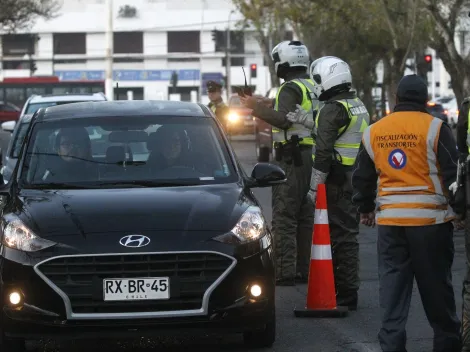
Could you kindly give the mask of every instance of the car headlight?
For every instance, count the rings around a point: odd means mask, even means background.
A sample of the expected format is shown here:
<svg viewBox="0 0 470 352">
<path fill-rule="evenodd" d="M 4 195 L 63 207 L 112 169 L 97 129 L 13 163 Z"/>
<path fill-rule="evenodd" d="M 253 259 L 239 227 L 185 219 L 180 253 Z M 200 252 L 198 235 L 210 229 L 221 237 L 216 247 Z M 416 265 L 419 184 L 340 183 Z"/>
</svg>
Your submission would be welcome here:
<svg viewBox="0 0 470 352">
<path fill-rule="evenodd" d="M 228 117 L 228 121 L 232 123 L 237 122 L 239 119 L 239 115 L 237 113 L 233 112 L 229 113 Z"/>
<path fill-rule="evenodd" d="M 267 233 L 266 222 L 259 207 L 254 206 L 250 206 L 243 214 L 233 229 L 228 233 L 215 237 L 214 240 L 225 243 L 238 244 L 254 241 L 261 239 Z"/>
<path fill-rule="evenodd" d="M 38 236 L 24 224 L 21 220 L 15 219 L 9 220 L 5 219 L 3 232 L 2 243 L 4 246 L 26 252 L 35 252 L 55 245 L 56 243 L 42 238 Z"/>
</svg>

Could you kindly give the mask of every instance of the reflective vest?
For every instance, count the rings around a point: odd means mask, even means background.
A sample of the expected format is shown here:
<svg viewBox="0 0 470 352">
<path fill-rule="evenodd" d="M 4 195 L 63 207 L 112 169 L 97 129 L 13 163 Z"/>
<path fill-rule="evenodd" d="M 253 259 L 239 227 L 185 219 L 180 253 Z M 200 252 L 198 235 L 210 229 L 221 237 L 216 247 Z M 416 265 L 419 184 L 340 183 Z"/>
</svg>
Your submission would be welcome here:
<svg viewBox="0 0 470 352">
<path fill-rule="evenodd" d="M 303 140 L 298 144 L 312 146 L 313 144 L 313 140 L 310 129 L 300 124 L 293 124 L 288 130 L 280 130 L 274 127 L 272 129 L 273 142 L 286 143 L 294 135 L 299 135 L 297 136 Z M 289 82 L 297 84 L 302 91 L 303 96 L 301 106 L 306 111 L 313 111 L 318 106 L 318 100 L 314 99 L 313 90 L 314 82 L 310 79 L 295 79 L 290 81 L 285 82 L 279 89 L 276 96 L 274 110 L 278 112 L 279 95 L 284 85 Z"/>
<path fill-rule="evenodd" d="M 350 166 L 354 165 L 358 153 L 364 130 L 370 125 L 370 116 L 363 102 L 358 98 L 353 99 L 346 99 L 336 100 L 337 102 L 342 104 L 348 112 L 350 119 L 349 124 L 339 129 L 338 134 L 339 138 L 335 141 L 334 148 L 335 152 L 332 158 L 335 158 L 342 164 L 346 166 Z M 314 146 L 312 152 L 314 160 L 315 158 L 315 149 L 318 123 L 321 109 L 320 109 L 315 118 L 315 122 L 312 134 L 314 142 Z M 322 116 L 322 118 L 328 118 L 328 116 Z"/>
<path fill-rule="evenodd" d="M 452 220 L 455 216 L 447 201 L 448 190 L 443 186 L 439 164 L 437 160 L 437 149 L 440 130 L 443 121 L 423 112 L 395 112 L 380 120 L 366 129 L 363 135 L 363 142 L 365 149 L 375 164 L 378 176 L 378 191 L 376 201 L 377 210 L 376 221 L 378 225 L 407 226 L 421 226 L 444 223 Z"/>
<path fill-rule="evenodd" d="M 470 153 L 470 106 L 469 109 L 468 114 L 468 118 L 467 135 L 466 142 L 468 149 L 469 155 Z"/>
</svg>

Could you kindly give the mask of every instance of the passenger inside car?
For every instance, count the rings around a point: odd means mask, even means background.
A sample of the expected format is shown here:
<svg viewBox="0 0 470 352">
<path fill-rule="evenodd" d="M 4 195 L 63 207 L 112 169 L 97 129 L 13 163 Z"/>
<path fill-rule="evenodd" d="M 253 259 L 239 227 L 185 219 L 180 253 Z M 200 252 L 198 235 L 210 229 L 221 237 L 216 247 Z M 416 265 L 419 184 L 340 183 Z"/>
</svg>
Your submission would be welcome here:
<svg viewBox="0 0 470 352">
<path fill-rule="evenodd" d="M 53 155 L 49 158 L 49 163 L 42 179 L 51 182 L 60 182 L 60 180 L 80 179 L 78 180 L 94 179 L 97 177 L 98 171 L 96 164 L 94 163 L 91 151 L 91 142 L 87 130 L 81 126 L 77 128 L 64 128 L 60 130 L 55 139 L 55 148 L 58 158 Z"/>
<path fill-rule="evenodd" d="M 162 126 L 155 132 L 150 134 L 147 144 L 147 149 L 150 151 L 147 163 L 151 171 L 161 171 L 169 167 L 184 166 L 182 167 L 189 166 L 188 163 L 190 160 L 190 144 L 189 139 L 184 129 L 180 129 L 176 126 Z"/>
</svg>

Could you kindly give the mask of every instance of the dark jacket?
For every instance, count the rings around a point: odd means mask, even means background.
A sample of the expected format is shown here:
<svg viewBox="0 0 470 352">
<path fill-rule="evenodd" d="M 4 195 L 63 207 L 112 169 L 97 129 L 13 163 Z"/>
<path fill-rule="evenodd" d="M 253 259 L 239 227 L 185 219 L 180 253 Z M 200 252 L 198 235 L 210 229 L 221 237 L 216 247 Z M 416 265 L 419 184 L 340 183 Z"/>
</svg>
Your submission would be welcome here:
<svg viewBox="0 0 470 352">
<path fill-rule="evenodd" d="M 375 211 L 375 202 L 376 196 L 378 175 L 373 161 L 361 143 L 359 151 L 354 167 L 354 171 L 352 176 L 353 198 L 353 203 L 358 206 L 358 211 L 363 214 Z M 447 124 L 443 123 L 440 130 L 438 142 L 437 159 L 440 167 L 443 183 L 446 190 L 456 180 L 457 170 L 457 161 L 458 157 L 454 138 L 451 129 Z M 415 111 L 428 113 L 425 106 L 420 105 L 413 103 L 400 103 L 395 106 L 394 112 L 405 111 Z"/>
<path fill-rule="evenodd" d="M 468 121 L 468 116 L 470 104 L 470 98 L 466 98 L 463 102 L 461 108 L 460 106 L 457 124 L 457 145 L 458 149 L 461 154 L 461 159 L 465 160 L 468 155 L 468 148 L 466 140 L 467 139 Z"/>
<path fill-rule="evenodd" d="M 330 173 L 332 162 L 333 162 L 334 146 L 338 136 L 338 130 L 348 124 L 350 119 L 348 112 L 343 105 L 337 102 L 337 100 L 346 99 L 354 99 L 358 97 L 355 91 L 350 91 L 348 92 L 344 92 L 328 98 L 324 101 L 325 105 L 320 111 L 318 119 L 314 168 L 324 173 Z"/>
<path fill-rule="evenodd" d="M 296 104 L 301 105 L 303 98 L 303 94 L 301 88 L 295 83 L 289 81 L 299 78 L 310 79 L 309 75 L 306 73 L 293 73 L 287 76 L 286 81 L 279 93 L 278 100 L 279 101 L 278 108 L 278 112 L 261 104 L 256 104 L 253 110 L 253 115 L 274 126 L 280 129 L 287 129 L 291 127 L 291 123 L 287 119 L 286 115 L 290 112 L 294 112 L 297 108 Z"/>
</svg>

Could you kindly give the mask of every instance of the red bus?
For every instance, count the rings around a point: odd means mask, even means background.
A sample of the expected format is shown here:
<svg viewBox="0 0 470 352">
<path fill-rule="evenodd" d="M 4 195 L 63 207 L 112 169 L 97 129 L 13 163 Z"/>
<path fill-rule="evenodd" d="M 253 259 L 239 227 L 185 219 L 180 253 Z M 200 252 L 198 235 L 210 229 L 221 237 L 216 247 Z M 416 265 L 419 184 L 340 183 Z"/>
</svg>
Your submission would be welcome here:
<svg viewBox="0 0 470 352">
<path fill-rule="evenodd" d="M 104 92 L 105 86 L 103 81 L 60 81 L 57 76 L 32 76 L 34 77 L 10 78 L 4 78 L 0 83 L 0 101 L 9 102 L 21 107 L 31 95 L 60 95 L 69 93 L 70 94 L 80 94 Z"/>
</svg>

